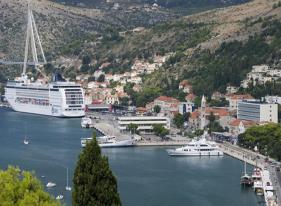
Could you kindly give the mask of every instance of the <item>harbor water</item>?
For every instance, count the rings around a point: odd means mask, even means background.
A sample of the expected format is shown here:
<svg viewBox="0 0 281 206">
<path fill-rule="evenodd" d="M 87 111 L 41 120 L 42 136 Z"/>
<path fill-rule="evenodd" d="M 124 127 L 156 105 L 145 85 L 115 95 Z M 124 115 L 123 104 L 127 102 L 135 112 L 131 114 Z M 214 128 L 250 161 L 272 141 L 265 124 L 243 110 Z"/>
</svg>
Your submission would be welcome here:
<svg viewBox="0 0 281 206">
<path fill-rule="evenodd" d="M 240 183 L 240 178 L 243 168 L 243 163 L 229 156 L 217 157 L 183 157 L 177 158 L 168 156 L 164 147 L 136 147 L 134 148 L 124 148 L 106 149 L 102 150 L 103 154 L 108 156 L 111 167 L 118 180 L 118 186 L 123 205 L 128 206 L 161 206 L 165 205 L 170 206 L 177 205 L 200 206 L 250 206 L 263 205 L 263 199 L 256 196 L 251 189 L 247 190 L 241 188 Z M 73 171 L 81 149 L 80 144 L 80 138 L 90 136 L 93 131 L 80 128 L 80 119 L 67 119 L 33 115 L 13 112 L 0 108 L 0 169 L 6 169 L 8 165 L 17 165 L 22 169 L 34 171 L 37 177 L 46 185 L 47 182 L 52 181 L 56 183 L 57 187 L 51 189 L 47 189 L 52 195 L 56 196 L 60 194 L 64 195 L 66 205 L 71 205 L 71 192 L 65 191 L 66 181 L 66 168 L 69 168 L 70 183 L 72 187 L 72 181 Z M 25 134 L 29 141 L 29 145 L 23 144 Z"/>
</svg>

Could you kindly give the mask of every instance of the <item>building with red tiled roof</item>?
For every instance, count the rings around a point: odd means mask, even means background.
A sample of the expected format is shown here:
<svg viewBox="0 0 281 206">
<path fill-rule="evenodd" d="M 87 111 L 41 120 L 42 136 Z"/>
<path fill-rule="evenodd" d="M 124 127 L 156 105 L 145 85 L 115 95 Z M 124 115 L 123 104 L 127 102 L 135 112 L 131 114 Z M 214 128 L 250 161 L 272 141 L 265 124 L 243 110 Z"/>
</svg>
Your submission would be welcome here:
<svg viewBox="0 0 281 206">
<path fill-rule="evenodd" d="M 160 113 L 170 116 L 172 116 L 176 113 L 174 112 L 178 112 L 178 108 L 179 108 L 180 101 L 172 97 L 162 96 L 160 96 L 154 100 L 154 106 L 157 105 L 158 105 L 162 108 L 161 109 Z"/>
<path fill-rule="evenodd" d="M 215 100 L 219 100 L 225 97 L 225 95 L 217 91 L 213 93 L 211 97 L 211 99 Z"/>
<path fill-rule="evenodd" d="M 209 118 L 211 114 L 215 116 L 216 121 L 224 128 L 228 127 L 228 124 L 231 119 L 231 116 L 227 108 L 211 107 L 206 107 L 205 110 L 205 117 L 206 117 L 205 121 L 205 125 L 201 127 L 201 119 L 202 113 L 201 108 L 192 112 L 189 121 L 189 123 L 191 127 L 196 129 L 205 127 L 210 123 Z"/>
<path fill-rule="evenodd" d="M 194 102 L 194 101 L 197 96 L 192 93 L 191 93 L 189 94 L 185 97 L 186 102 L 187 101 L 188 103 L 188 101 L 193 102 Z"/>
<path fill-rule="evenodd" d="M 142 114 L 147 113 L 147 109 L 144 107 L 138 107 L 136 108 L 137 114 Z"/>
<path fill-rule="evenodd" d="M 226 95 L 226 100 L 229 101 L 229 110 L 237 110 L 238 106 L 238 102 L 242 101 L 243 100 L 253 100 L 254 98 L 249 94 L 233 94 L 231 95 Z"/>
<path fill-rule="evenodd" d="M 179 85 L 179 90 L 183 90 L 183 92 L 187 93 L 191 93 L 192 91 L 192 85 L 187 81 L 189 80 L 184 80 L 180 82 Z"/>
<path fill-rule="evenodd" d="M 237 119 L 232 119 L 234 120 L 230 121 L 228 128 L 229 128 L 229 132 L 237 135 L 245 132 L 248 127 L 249 129 L 249 127 L 257 125 L 257 123 L 253 121 L 249 121 Z"/>
<path fill-rule="evenodd" d="M 194 128 L 199 128 L 200 126 L 200 114 L 199 110 L 195 110 L 195 111 L 191 113 L 189 120 L 189 127 Z"/>
</svg>

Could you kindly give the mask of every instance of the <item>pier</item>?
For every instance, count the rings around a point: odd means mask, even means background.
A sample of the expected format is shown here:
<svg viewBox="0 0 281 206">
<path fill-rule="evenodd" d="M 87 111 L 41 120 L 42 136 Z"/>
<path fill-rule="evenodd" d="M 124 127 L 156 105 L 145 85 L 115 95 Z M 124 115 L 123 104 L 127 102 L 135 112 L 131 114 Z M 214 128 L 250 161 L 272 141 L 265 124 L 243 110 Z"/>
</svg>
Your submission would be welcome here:
<svg viewBox="0 0 281 206">
<path fill-rule="evenodd" d="M 278 176 L 274 165 L 271 165 L 265 161 L 267 157 L 252 151 L 233 145 L 229 143 L 221 143 L 223 144 L 219 144 L 220 149 L 226 154 L 242 161 L 246 161 L 249 164 L 258 167 L 262 169 L 262 179 L 263 183 L 264 193 L 265 202 L 267 206 L 276 206 L 281 205 L 281 191 L 280 187 L 281 183 L 281 179 L 276 176 Z M 275 191 L 275 196 L 269 196 L 267 192 L 266 191 L 267 185 L 265 184 L 269 181 L 270 181 Z M 275 160 L 271 159 L 270 160 L 270 161 L 275 162 Z"/>
<path fill-rule="evenodd" d="M 259 154 L 257 154 L 248 150 L 246 150 L 240 147 L 233 145 L 229 143 L 222 143 L 224 144 L 219 144 L 220 149 L 226 154 L 235 158 L 239 160 L 244 161 L 249 164 L 255 166 L 260 167 L 258 168 L 264 169 L 265 165 L 264 164 L 264 159 L 267 158 Z"/>
</svg>

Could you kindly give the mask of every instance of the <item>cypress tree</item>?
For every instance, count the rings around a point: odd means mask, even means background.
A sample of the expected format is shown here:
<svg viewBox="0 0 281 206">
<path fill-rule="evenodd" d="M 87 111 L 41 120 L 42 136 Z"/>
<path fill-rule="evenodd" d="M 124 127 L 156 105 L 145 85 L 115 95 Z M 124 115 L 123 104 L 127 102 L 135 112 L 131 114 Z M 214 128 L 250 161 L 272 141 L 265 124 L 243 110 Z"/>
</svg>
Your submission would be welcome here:
<svg viewBox="0 0 281 206">
<path fill-rule="evenodd" d="M 120 206 L 121 204 L 120 198 L 117 189 L 117 181 L 112 172 L 109 166 L 107 157 L 101 155 L 101 151 L 94 134 L 93 136 L 93 140 L 89 142 L 81 153 L 78 160 L 74 175 L 73 182 L 74 186 L 73 190 L 72 197 L 73 206 Z"/>
</svg>

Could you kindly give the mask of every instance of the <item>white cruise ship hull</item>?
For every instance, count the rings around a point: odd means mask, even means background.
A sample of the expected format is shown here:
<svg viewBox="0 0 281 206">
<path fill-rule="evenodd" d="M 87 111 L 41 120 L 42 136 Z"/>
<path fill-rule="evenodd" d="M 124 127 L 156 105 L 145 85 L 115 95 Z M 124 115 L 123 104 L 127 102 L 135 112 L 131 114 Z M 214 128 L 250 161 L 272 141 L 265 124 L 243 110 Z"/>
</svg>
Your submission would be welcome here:
<svg viewBox="0 0 281 206">
<path fill-rule="evenodd" d="M 223 152 L 219 151 L 201 151 L 203 152 L 191 151 L 186 152 L 184 151 L 178 151 L 171 149 L 172 150 L 167 150 L 168 154 L 171 156 L 222 156 L 223 154 Z"/>
<path fill-rule="evenodd" d="M 85 116 L 85 112 L 84 111 L 80 111 L 74 112 L 73 111 L 65 112 L 62 111 L 55 113 L 52 112 L 52 107 L 48 106 L 29 105 L 12 104 L 10 103 L 12 109 L 17 112 L 27 113 L 41 115 L 59 117 L 81 117 Z"/>
<path fill-rule="evenodd" d="M 20 82 L 8 82 L 8 83 L 5 89 L 5 96 L 12 109 L 17 112 L 19 112 L 58 117 L 81 117 L 85 116 L 85 111 L 84 98 L 83 91 L 80 85 L 77 85 L 73 83 L 65 82 L 56 82 L 52 84 L 45 85 L 32 83 L 27 84 Z"/>
</svg>

